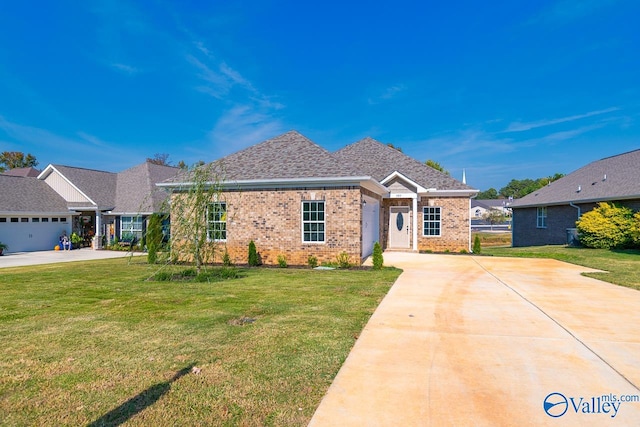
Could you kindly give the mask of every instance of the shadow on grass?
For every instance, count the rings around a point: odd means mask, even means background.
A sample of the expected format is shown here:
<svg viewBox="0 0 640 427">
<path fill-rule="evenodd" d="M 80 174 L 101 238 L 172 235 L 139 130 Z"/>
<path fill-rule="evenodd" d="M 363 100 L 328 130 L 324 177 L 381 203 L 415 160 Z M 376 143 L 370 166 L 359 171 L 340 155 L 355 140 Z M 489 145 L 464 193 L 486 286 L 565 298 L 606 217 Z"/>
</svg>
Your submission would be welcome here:
<svg viewBox="0 0 640 427">
<path fill-rule="evenodd" d="M 118 426 L 124 423 L 137 414 L 141 412 L 148 407 L 154 404 L 165 394 L 170 390 L 172 383 L 190 372 L 195 364 L 191 364 L 177 372 L 169 381 L 156 384 L 145 390 L 136 396 L 128 400 L 121 405 L 107 413 L 98 419 L 87 425 L 87 427 Z"/>
</svg>

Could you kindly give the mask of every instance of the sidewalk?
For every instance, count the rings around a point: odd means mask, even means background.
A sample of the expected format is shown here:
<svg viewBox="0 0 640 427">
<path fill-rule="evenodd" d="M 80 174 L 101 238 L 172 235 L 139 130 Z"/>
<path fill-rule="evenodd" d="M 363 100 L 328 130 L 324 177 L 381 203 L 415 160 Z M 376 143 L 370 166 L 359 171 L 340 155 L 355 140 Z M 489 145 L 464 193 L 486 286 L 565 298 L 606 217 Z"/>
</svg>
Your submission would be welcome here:
<svg viewBox="0 0 640 427">
<path fill-rule="evenodd" d="M 3 256 L 0 256 L 0 268 L 15 267 L 66 262 L 116 258 L 122 258 L 131 255 L 131 252 L 125 252 L 101 250 L 94 250 L 90 248 L 84 248 L 68 251 L 49 251 L 27 252 L 9 253 L 5 252 Z M 145 255 L 142 253 L 133 252 L 134 256 Z"/>
</svg>

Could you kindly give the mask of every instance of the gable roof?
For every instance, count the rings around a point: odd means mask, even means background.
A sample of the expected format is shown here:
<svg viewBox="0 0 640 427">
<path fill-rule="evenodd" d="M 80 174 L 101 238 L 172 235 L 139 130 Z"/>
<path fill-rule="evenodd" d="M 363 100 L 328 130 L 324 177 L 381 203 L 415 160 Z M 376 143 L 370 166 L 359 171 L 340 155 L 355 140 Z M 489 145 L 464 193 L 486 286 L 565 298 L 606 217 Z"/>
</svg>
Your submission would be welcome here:
<svg viewBox="0 0 640 427">
<path fill-rule="evenodd" d="M 334 153 L 335 157 L 341 161 L 353 165 L 380 182 L 394 173 L 398 172 L 426 189 L 447 190 L 467 190 L 471 192 L 476 192 L 473 188 L 408 156 L 396 149 L 388 146 L 370 137 L 367 137 L 343 148 Z"/>
<path fill-rule="evenodd" d="M 23 177 L 37 177 L 40 173 L 40 171 L 32 167 L 26 167 L 24 168 L 16 168 L 8 170 L 2 173 L 2 175 L 18 176 Z"/>
<path fill-rule="evenodd" d="M 168 194 L 154 185 L 175 176 L 179 172 L 178 168 L 169 166 L 159 165 L 149 162 L 145 162 L 117 174 L 117 181 L 115 201 L 115 205 L 112 211 L 120 213 L 149 213 L 158 212 L 162 209 L 162 205 Z"/>
<path fill-rule="evenodd" d="M 69 214 L 66 201 L 48 185 L 44 182 L 33 177 L 22 177 L 7 175 L 0 175 L 0 213 L 10 214 L 13 213 L 52 213 Z"/>
<path fill-rule="evenodd" d="M 115 203 L 115 198 L 117 178 L 117 174 L 110 172 L 81 168 L 62 165 L 55 165 L 51 164 L 37 177 L 44 180 L 49 174 L 58 173 L 73 186 L 91 200 L 93 205 L 101 209 L 112 208 Z M 87 207 L 87 203 L 69 202 L 69 207 Z"/>
<path fill-rule="evenodd" d="M 511 206 L 515 208 L 564 204 L 571 202 L 585 203 L 603 201 L 609 201 L 640 198 L 640 149 L 595 161 L 579 169 L 520 199 L 514 200 Z"/>
</svg>

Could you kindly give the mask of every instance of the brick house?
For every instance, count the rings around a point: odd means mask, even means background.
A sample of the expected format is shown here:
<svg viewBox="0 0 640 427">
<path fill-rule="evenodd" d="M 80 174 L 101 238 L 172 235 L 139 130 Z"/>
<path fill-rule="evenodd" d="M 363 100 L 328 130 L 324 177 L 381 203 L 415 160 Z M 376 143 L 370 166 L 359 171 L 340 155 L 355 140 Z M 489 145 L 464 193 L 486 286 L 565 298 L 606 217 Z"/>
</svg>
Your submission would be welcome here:
<svg viewBox="0 0 640 427">
<path fill-rule="evenodd" d="M 321 261 L 335 261 L 337 255 L 345 251 L 353 263 L 359 263 L 370 254 L 377 240 L 386 249 L 413 251 L 446 251 L 457 252 L 470 249 L 470 229 L 469 214 L 470 198 L 478 191 L 396 150 L 370 138 L 366 138 L 334 153 L 329 152 L 294 130 L 218 160 L 211 164 L 218 175 L 211 180 L 219 180 L 221 189 L 218 200 L 210 202 L 209 236 L 227 250 L 234 263 L 246 263 L 248 243 L 253 239 L 264 264 L 276 264 L 278 255 L 284 255 L 290 265 L 304 265 L 311 254 Z M 173 197 L 179 197 L 180 189 L 190 185 L 188 178 L 179 175 L 176 179 L 158 184 L 173 191 Z M 185 214 L 173 211 L 172 216 Z"/>
<path fill-rule="evenodd" d="M 574 243 L 576 222 L 582 214 L 591 210 L 600 202 L 611 202 L 626 206 L 636 211 L 640 210 L 640 149 L 606 158 L 593 162 L 534 192 L 514 201 L 511 206 L 513 212 L 512 235 L 512 246 L 529 246 Z"/>
</svg>

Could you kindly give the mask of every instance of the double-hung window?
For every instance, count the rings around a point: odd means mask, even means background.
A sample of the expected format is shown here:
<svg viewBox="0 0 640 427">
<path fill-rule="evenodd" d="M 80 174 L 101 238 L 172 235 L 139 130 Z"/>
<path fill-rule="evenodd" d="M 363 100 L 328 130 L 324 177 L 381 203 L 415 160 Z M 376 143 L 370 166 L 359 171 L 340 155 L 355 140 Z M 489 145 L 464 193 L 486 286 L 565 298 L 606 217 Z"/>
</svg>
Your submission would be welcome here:
<svg viewBox="0 0 640 427">
<path fill-rule="evenodd" d="M 142 216 L 121 216 L 121 233 L 120 235 L 122 239 L 126 239 L 135 238 L 135 241 L 139 241 L 142 237 L 143 231 L 143 220 Z"/>
<path fill-rule="evenodd" d="M 227 237 L 227 207 L 225 202 L 213 202 L 208 205 L 207 214 L 207 238 L 211 241 L 226 241 Z"/>
<path fill-rule="evenodd" d="M 325 243 L 325 201 L 302 201 L 302 228 L 303 242 L 314 242 Z"/>
<path fill-rule="evenodd" d="M 547 226 L 547 207 L 538 207 L 537 210 L 537 228 L 546 228 Z"/>
<path fill-rule="evenodd" d="M 434 237 L 441 236 L 441 207 L 430 207 L 423 207 L 423 236 Z"/>
</svg>

